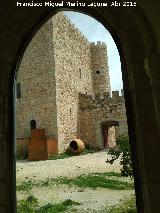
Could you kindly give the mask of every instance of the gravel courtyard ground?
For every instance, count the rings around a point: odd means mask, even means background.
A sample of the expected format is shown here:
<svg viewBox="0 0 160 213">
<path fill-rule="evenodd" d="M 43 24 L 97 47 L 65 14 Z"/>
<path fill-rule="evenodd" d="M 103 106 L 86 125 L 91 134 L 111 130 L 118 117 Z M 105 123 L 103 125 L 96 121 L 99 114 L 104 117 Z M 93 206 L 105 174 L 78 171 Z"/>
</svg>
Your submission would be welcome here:
<svg viewBox="0 0 160 213">
<path fill-rule="evenodd" d="M 54 178 L 61 176 L 68 177 L 75 177 L 82 174 L 86 174 L 98 172 L 100 173 L 113 171 L 118 172 L 120 172 L 119 158 L 113 165 L 108 164 L 105 162 L 107 158 L 110 158 L 106 151 L 100 151 L 102 152 L 90 153 L 83 155 L 75 156 L 63 159 L 54 160 L 40 161 L 34 161 L 30 162 L 26 161 L 17 161 L 17 182 L 20 182 L 25 180 L 28 178 L 34 180 L 43 180 L 47 178 L 47 177 Z"/>
<path fill-rule="evenodd" d="M 17 184 L 30 180 L 46 180 L 47 178 L 68 177 L 70 178 L 78 176 L 82 174 L 99 173 L 109 172 L 113 171 L 116 172 L 120 172 L 119 158 L 113 165 L 108 164 L 104 161 L 111 157 L 104 151 L 100 151 L 102 152 L 91 153 L 84 155 L 79 156 L 75 156 L 63 159 L 42 161 L 33 162 L 23 161 L 17 161 Z M 31 192 L 17 192 L 17 199 L 19 200 L 31 194 L 38 198 L 42 204 L 51 203 L 61 202 L 66 199 L 70 199 L 81 203 L 81 205 L 77 207 L 77 212 L 97 212 L 105 206 L 111 206 L 117 204 L 122 200 L 127 198 L 131 195 L 134 194 L 134 190 L 112 190 L 104 188 L 90 189 L 89 188 L 81 189 L 80 187 L 64 185 L 54 185 L 49 188 L 43 187 L 39 188 L 34 186 Z"/>
</svg>

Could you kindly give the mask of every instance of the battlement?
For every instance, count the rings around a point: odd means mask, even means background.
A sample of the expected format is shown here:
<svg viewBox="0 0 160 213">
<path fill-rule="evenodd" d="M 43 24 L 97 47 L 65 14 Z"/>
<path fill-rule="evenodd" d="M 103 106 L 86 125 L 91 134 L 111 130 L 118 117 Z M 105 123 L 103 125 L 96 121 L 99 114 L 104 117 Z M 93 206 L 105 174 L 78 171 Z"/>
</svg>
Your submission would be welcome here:
<svg viewBox="0 0 160 213">
<path fill-rule="evenodd" d="M 124 103 L 123 90 L 121 90 L 122 95 L 119 94 L 119 91 L 112 91 L 112 98 L 111 95 L 109 93 L 97 94 L 94 96 L 95 95 L 91 95 L 80 93 L 79 94 L 79 101 L 80 109 L 87 109 L 98 108 L 108 104 L 108 105 L 112 104 L 113 105 L 120 104 Z"/>
<path fill-rule="evenodd" d="M 116 91 L 112 91 L 112 98 L 115 98 L 124 97 L 124 92 L 122 88 L 121 91 L 121 95 L 120 95 L 118 90 Z"/>
<path fill-rule="evenodd" d="M 90 45 L 92 47 L 107 47 L 107 44 L 106 43 L 101 41 L 96 41 L 98 42 L 91 42 Z"/>
</svg>

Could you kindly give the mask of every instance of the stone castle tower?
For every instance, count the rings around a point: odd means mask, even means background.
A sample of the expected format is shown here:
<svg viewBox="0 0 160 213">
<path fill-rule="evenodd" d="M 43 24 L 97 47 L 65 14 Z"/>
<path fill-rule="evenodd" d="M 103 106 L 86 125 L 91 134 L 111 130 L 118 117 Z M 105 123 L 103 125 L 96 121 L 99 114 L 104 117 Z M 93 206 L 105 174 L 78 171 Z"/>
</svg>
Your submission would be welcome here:
<svg viewBox="0 0 160 213">
<path fill-rule="evenodd" d="M 101 148 L 105 147 L 104 143 L 108 143 L 108 130 L 109 126 L 115 126 L 119 125 L 117 132 L 123 133 L 127 131 L 127 125 L 125 111 L 124 98 L 114 93 L 111 99 L 111 93 L 107 54 L 107 46 L 104 42 L 90 43 L 84 36 L 61 11 L 52 18 L 43 25 L 33 38 L 26 50 L 21 63 L 17 79 L 17 110 L 16 114 L 17 118 L 17 140 L 30 137 L 30 121 L 35 120 L 37 124 L 37 128 L 44 128 L 48 138 L 53 138 L 58 141 L 58 147 L 60 152 L 64 150 L 68 142 L 75 138 L 81 138 L 84 142 Z M 107 126 L 105 135 L 103 132 L 103 125 Z"/>
<path fill-rule="evenodd" d="M 96 45 L 94 42 L 90 44 L 91 60 L 92 74 L 93 90 L 94 94 L 98 94 L 111 93 L 110 82 L 108 64 L 107 51 L 107 47 L 105 43 L 103 42 L 98 41 Z"/>
</svg>

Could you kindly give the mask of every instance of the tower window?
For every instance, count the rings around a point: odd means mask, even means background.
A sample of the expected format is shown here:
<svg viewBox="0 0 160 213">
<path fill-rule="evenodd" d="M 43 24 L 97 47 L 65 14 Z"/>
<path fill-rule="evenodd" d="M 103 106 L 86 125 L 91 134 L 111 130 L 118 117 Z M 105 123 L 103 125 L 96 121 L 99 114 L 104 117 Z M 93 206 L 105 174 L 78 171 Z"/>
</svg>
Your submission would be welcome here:
<svg viewBox="0 0 160 213">
<path fill-rule="evenodd" d="M 79 70 L 79 76 L 81 79 L 82 76 L 82 72 L 80 68 Z"/>
<path fill-rule="evenodd" d="M 21 98 L 21 87 L 20 83 L 17 83 L 17 87 L 16 91 L 17 89 L 17 93 L 16 96 L 17 94 L 17 99 Z"/>
<path fill-rule="evenodd" d="M 98 70 L 95 72 L 98 74 L 100 74 L 100 71 Z"/>
</svg>

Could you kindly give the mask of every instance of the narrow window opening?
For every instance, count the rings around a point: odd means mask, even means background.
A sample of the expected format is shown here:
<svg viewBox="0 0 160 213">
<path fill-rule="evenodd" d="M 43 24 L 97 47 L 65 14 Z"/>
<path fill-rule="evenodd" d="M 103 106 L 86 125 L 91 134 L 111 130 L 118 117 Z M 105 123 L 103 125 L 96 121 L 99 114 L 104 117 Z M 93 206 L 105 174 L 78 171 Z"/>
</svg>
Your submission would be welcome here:
<svg viewBox="0 0 160 213">
<path fill-rule="evenodd" d="M 82 72 L 80 68 L 79 70 L 79 75 L 81 79 L 82 77 Z"/>
<path fill-rule="evenodd" d="M 96 72 L 99 76 L 100 72 L 98 69 Z"/>
<path fill-rule="evenodd" d="M 36 129 L 36 121 L 35 120 L 31 120 L 30 123 L 31 130 L 34 129 Z"/>
<path fill-rule="evenodd" d="M 17 99 L 20 99 L 21 97 L 21 84 L 19 83 L 17 83 Z"/>
</svg>

